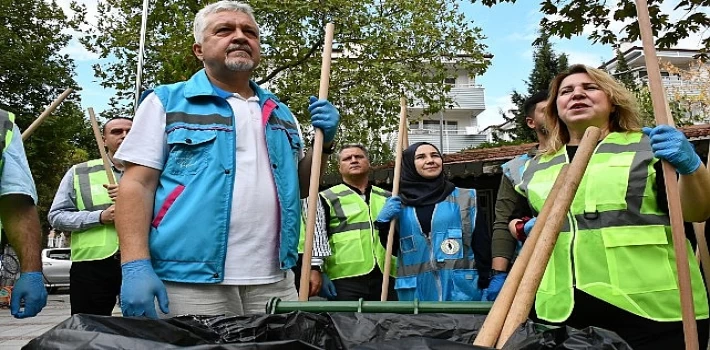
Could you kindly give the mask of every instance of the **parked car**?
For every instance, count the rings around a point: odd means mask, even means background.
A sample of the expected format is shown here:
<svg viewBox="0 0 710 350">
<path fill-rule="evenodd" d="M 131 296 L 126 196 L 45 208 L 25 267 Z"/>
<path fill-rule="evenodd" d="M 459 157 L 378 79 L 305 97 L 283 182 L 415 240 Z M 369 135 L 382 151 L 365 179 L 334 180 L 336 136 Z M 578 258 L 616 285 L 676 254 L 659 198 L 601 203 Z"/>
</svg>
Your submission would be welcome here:
<svg viewBox="0 0 710 350">
<path fill-rule="evenodd" d="M 70 283 L 71 253 L 71 248 L 47 248 L 42 251 L 43 274 L 45 282 L 45 286 L 50 293 L 59 288 L 69 287 Z"/>
</svg>

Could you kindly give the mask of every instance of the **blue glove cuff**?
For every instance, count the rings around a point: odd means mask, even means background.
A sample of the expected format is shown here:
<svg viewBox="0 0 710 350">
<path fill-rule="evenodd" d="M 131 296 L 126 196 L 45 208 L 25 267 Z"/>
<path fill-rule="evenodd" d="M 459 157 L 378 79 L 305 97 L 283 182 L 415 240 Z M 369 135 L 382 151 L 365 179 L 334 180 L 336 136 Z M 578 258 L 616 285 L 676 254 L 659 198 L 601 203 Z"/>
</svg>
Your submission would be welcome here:
<svg viewBox="0 0 710 350">
<path fill-rule="evenodd" d="M 694 156 L 692 163 L 687 165 L 688 166 L 680 167 L 676 168 L 676 171 L 681 175 L 687 175 L 691 174 L 695 172 L 699 169 L 702 164 L 702 162 L 700 158 L 697 154 L 694 154 L 695 158 Z"/>
<path fill-rule="evenodd" d="M 150 259 L 138 259 L 140 260 L 135 260 L 124 263 L 121 266 L 123 271 L 124 270 L 140 269 L 143 268 L 148 267 L 152 269 L 152 264 Z"/>
</svg>

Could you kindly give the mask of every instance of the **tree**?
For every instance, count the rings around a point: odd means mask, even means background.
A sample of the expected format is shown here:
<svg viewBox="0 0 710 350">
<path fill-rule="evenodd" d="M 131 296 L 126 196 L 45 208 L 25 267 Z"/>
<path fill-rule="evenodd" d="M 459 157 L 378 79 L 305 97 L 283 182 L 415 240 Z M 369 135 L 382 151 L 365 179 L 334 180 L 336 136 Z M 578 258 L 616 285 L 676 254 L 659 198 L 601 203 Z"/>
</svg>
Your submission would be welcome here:
<svg viewBox="0 0 710 350">
<path fill-rule="evenodd" d="M 70 19 L 66 17 L 60 7 L 53 1 L 0 0 L 4 25 L 0 27 L 0 77 L 0 108 L 15 113 L 17 126 L 23 131 L 65 88 L 72 87 L 78 89 L 74 80 L 74 62 L 66 56 L 58 53 L 68 44 L 70 37 L 62 31 L 75 27 L 83 20 L 81 16 Z M 30 165 L 38 189 L 40 221 L 47 230 L 46 215 L 62 176 L 71 164 L 98 153 L 90 128 L 83 116 L 77 94 L 73 93 L 24 144 Z"/>
<path fill-rule="evenodd" d="M 542 90 L 548 89 L 551 81 L 556 75 L 567 69 L 568 65 L 567 55 L 563 54 L 559 54 L 555 53 L 547 35 L 542 35 L 536 42 L 535 46 L 536 50 L 534 54 L 534 66 L 526 83 L 528 92 L 524 94 L 514 90 L 511 99 L 517 107 L 509 112 L 513 115 L 511 117 L 505 116 L 506 121 L 513 121 L 516 127 L 510 132 L 515 140 L 521 143 L 538 141 L 534 130 L 528 127 L 525 120 L 526 116 L 523 107 L 525 100 L 534 94 Z"/>
<path fill-rule="evenodd" d="M 399 97 L 404 93 L 428 106 L 425 113 L 432 114 L 453 103 L 445 93 L 451 89 L 443 81 L 451 74 L 464 69 L 475 76 L 481 74 L 489 64 L 484 57 L 481 31 L 466 20 L 457 0 L 431 0 L 361 1 L 335 0 L 326 2 L 290 0 L 250 0 L 261 29 L 262 63 L 255 73 L 257 83 L 265 84 L 290 106 L 306 131 L 311 129 L 307 111 L 307 96 L 317 94 L 320 75 L 321 54 L 326 21 L 335 23 L 335 58 L 332 63 L 329 98 L 341 110 L 340 142 L 360 142 L 371 148 L 374 158 L 388 159 L 389 155 L 377 153 L 389 149 L 381 136 L 395 131 L 398 125 Z M 101 0 L 98 5 L 98 14 L 102 21 L 82 40 L 87 48 L 116 60 L 94 68 L 104 86 L 116 89 L 119 93 L 111 102 L 112 109 L 132 109 L 141 7 L 141 2 L 133 0 Z M 194 41 L 191 30 L 194 15 L 207 2 L 194 0 L 153 1 L 148 19 L 147 46 L 145 52 L 144 87 L 185 80 L 202 67 L 190 50 Z"/>
<path fill-rule="evenodd" d="M 617 61 L 615 72 L 608 72 L 614 75 L 618 81 L 620 81 L 625 87 L 631 91 L 636 91 L 639 87 L 634 77 L 630 67 L 623 53 L 622 53 L 618 47 L 616 50 L 616 63 Z"/>
<path fill-rule="evenodd" d="M 590 31 L 589 37 L 594 43 L 611 44 L 616 44 L 621 41 L 628 42 L 633 42 L 640 39 L 635 0 L 618 0 L 614 2 L 603 0 L 541 0 L 540 5 L 540 12 L 544 15 L 540 22 L 540 26 L 544 32 L 550 35 L 566 38 L 581 34 L 585 31 Z M 648 4 L 652 27 L 658 47 L 665 48 L 673 47 L 682 39 L 698 34 L 702 36 L 702 41 L 705 51 L 710 47 L 710 37 L 707 30 L 710 25 L 710 0 L 688 0 L 672 1 L 673 11 L 683 12 L 683 16 L 679 19 L 671 18 L 671 13 L 662 11 L 661 5 L 672 2 L 668 0 L 648 0 Z M 490 6 L 500 3 L 515 3 L 517 0 L 480 0 L 483 5 Z M 625 23 L 623 29 L 617 33 L 611 26 L 612 20 Z M 475 4 L 478 0 L 469 0 Z"/>
<path fill-rule="evenodd" d="M 650 126 L 655 125 L 655 114 L 653 108 L 649 87 L 645 84 L 639 83 L 635 78 L 626 58 L 618 48 L 616 51 L 616 68 L 614 72 L 609 72 L 631 92 L 636 97 L 639 107 L 643 124 Z M 669 99 L 669 106 L 671 110 L 671 114 L 674 118 L 676 125 L 681 126 L 691 124 L 694 118 L 692 116 L 688 107 L 688 102 L 685 96 L 676 94 L 673 99 Z"/>
<path fill-rule="evenodd" d="M 685 112 L 682 119 L 676 118 L 676 123 L 685 124 L 690 124 L 700 122 L 708 123 L 708 115 L 710 115 L 710 67 L 700 59 L 697 59 L 684 68 L 675 66 L 669 62 L 660 62 L 663 69 L 672 75 L 678 77 L 680 83 L 667 86 L 666 91 L 670 97 L 669 101 L 672 106 L 676 105 Z"/>
</svg>

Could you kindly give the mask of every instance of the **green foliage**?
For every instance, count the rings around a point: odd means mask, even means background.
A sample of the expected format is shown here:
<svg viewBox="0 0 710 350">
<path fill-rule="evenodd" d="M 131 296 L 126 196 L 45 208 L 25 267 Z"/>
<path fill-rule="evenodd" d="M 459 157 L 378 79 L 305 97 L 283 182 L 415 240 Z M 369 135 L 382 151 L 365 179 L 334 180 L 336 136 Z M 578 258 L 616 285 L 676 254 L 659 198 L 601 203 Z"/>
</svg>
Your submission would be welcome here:
<svg viewBox="0 0 710 350">
<path fill-rule="evenodd" d="M 516 109 L 509 111 L 512 116 L 503 115 L 506 121 L 513 121 L 516 127 L 509 132 L 515 140 L 521 143 L 534 142 L 538 141 L 534 130 L 528 127 L 526 123 L 526 116 L 523 107 L 525 100 L 534 94 L 542 90 L 548 89 L 550 83 L 553 78 L 568 67 L 568 61 L 565 54 L 557 54 L 553 49 L 553 45 L 549 42 L 549 38 L 544 35 L 538 39 L 534 45 L 536 49 L 534 56 L 534 66 L 526 83 L 527 87 L 527 93 L 521 93 L 517 91 L 513 91 L 512 98 L 512 102 L 516 105 Z"/>
<path fill-rule="evenodd" d="M 325 24 L 332 21 L 335 25 L 335 51 L 340 56 L 332 62 L 329 98 L 341 111 L 340 142 L 359 142 L 369 146 L 375 159 L 388 159 L 389 155 L 379 153 L 388 149 L 380 136 L 397 130 L 400 97 L 405 90 L 410 98 L 421 101 L 428 106 L 425 113 L 432 114 L 454 102 L 443 94 L 450 90 L 443 80 L 457 70 L 469 71 L 473 75 L 481 74 L 489 64 L 483 57 L 485 46 L 479 43 L 483 37 L 480 30 L 466 20 L 457 0 L 374 0 L 358 1 L 336 0 L 326 2 L 253 0 L 248 3 L 253 7 L 262 33 L 262 63 L 255 73 L 256 82 L 263 83 L 289 105 L 307 133 L 311 132 L 307 106 L 308 96 L 317 94 L 320 77 L 321 56 Z M 101 20 L 83 41 L 86 47 L 105 57 L 116 58 L 110 63 L 94 68 L 104 87 L 115 88 L 119 92 L 110 104 L 115 110 L 132 111 L 141 8 L 141 0 L 101 0 L 97 6 Z M 201 63 L 192 54 L 192 21 L 196 12 L 208 2 L 195 0 L 169 1 L 151 3 L 145 52 L 144 88 L 184 80 L 201 68 Z"/>
<path fill-rule="evenodd" d="M 589 37 L 594 43 L 615 44 L 621 41 L 628 42 L 634 42 L 640 39 L 635 0 L 617 0 L 612 2 L 604 0 L 540 0 L 540 12 L 544 15 L 540 22 L 540 26 L 545 33 L 564 38 L 570 38 L 575 35 L 582 34 L 585 27 L 591 29 Z M 680 40 L 696 34 L 703 36 L 702 43 L 706 51 L 710 46 L 710 37 L 707 30 L 710 25 L 710 0 L 682 0 L 678 1 L 662 0 L 648 0 L 648 4 L 651 23 L 657 46 L 663 48 L 669 48 L 675 46 Z M 670 19 L 670 14 L 662 11 L 660 6 L 665 3 L 671 3 L 673 10 L 685 14 L 679 19 L 674 21 Z M 515 3 L 517 0 L 479 0 L 483 5 L 492 6 L 501 3 Z M 610 26 L 612 19 L 627 23 L 620 32 L 611 31 Z M 469 0 L 474 4 L 478 0 Z"/>
<path fill-rule="evenodd" d="M 74 29 L 84 18 L 80 10 L 78 17 L 70 19 L 66 17 L 60 7 L 53 1 L 0 0 L 3 25 L 0 29 L 0 108 L 16 113 L 19 130 L 25 130 L 59 94 L 69 87 L 77 89 L 74 79 L 74 62 L 67 56 L 59 53 L 68 43 L 70 36 L 63 33 L 68 29 Z M 86 150 L 96 149 L 90 127 L 83 117 L 77 94 L 73 92 L 60 106 L 32 135 L 24 144 L 30 166 L 38 189 L 40 220 L 47 231 L 46 215 L 60 181 L 66 170 L 78 159 L 83 159 L 90 155 Z"/>
</svg>

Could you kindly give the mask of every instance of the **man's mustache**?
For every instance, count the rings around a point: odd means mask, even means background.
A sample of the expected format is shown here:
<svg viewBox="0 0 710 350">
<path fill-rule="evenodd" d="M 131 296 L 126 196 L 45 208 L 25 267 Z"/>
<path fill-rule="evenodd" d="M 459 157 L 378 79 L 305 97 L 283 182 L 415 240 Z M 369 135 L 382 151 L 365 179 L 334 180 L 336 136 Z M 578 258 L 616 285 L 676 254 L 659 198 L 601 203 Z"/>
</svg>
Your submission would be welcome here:
<svg viewBox="0 0 710 350">
<path fill-rule="evenodd" d="M 233 45 L 230 45 L 225 52 L 230 53 L 234 51 L 241 50 L 246 52 L 251 55 L 252 53 L 252 49 L 248 45 L 243 45 L 237 44 Z"/>
</svg>

